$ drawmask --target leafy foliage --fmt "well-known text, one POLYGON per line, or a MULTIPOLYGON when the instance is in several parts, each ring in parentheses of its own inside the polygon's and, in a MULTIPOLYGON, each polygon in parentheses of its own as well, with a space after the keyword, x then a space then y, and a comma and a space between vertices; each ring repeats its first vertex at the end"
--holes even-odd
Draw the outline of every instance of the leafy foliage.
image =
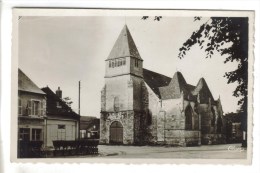
POLYGON ((64 100, 63 101, 70 107, 72 106, 70 105, 74 102, 73 101, 72 102, 70 97, 66 97, 62 99, 64 100))
MULTIPOLYGON (((190 37, 183 45, 179 50, 180 50, 178 57, 180 58, 184 58, 187 51, 189 51, 192 46, 197 45, 206 52, 206 58, 211 58, 214 53, 218 52, 222 55, 227 55, 226 60, 225 58, 224 63, 231 62, 235 61, 238 62, 238 66, 236 70, 225 73, 224 77, 228 78, 228 83, 232 83, 237 82, 238 84, 237 88, 233 91, 233 96, 237 97, 241 97, 237 104, 241 106, 241 112, 246 112, 247 106, 247 96, 248 92, 247 88, 248 84, 248 18, 224 17, 211 17, 206 23, 202 24, 198 30, 192 33, 190 37)), ((201 17, 195 17, 194 20, 195 21, 201 20, 201 17)))
MULTIPOLYGON (((160 21, 162 18, 162 16, 154 16, 154 21, 160 21)), ((146 20, 150 17, 148 16, 144 16, 143 15, 142 20, 146 20)))

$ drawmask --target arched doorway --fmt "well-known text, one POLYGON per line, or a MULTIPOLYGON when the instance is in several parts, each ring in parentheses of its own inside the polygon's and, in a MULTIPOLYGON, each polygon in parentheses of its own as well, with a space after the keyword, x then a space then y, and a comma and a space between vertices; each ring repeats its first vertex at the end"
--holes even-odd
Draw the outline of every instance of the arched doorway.
POLYGON ((192 130, 192 117, 193 111, 190 105, 189 104, 185 110, 185 129, 188 130, 192 130))
POLYGON ((123 127, 121 123, 117 121, 113 122, 110 126, 110 144, 123 144, 123 127))

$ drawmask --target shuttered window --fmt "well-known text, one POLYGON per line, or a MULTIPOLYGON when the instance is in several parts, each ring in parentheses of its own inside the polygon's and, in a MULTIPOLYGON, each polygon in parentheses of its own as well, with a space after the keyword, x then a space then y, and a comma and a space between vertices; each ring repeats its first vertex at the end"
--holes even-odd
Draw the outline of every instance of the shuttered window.
POLYGON ((18 102, 18 115, 22 115, 22 101, 19 97, 18 102))
POLYGON ((27 115, 34 115, 39 116, 44 115, 44 105, 45 103, 38 100, 28 100, 26 109, 27 115))

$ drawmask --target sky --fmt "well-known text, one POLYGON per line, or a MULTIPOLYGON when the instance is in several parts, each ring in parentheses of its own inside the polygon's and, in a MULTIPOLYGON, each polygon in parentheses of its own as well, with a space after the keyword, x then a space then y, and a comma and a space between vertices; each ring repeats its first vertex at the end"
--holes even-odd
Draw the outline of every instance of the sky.
POLYGON ((239 108, 237 104, 238 98, 231 95, 238 84, 227 84, 227 79, 223 77, 225 72, 234 70, 238 67, 236 62, 224 64, 225 56, 221 56, 217 53, 210 59, 205 59, 205 52, 196 46, 192 47, 184 59, 178 59, 179 49, 182 45, 199 26, 208 19, 205 18, 198 22, 194 22, 193 17, 163 17, 161 21, 154 21, 153 19, 141 20, 141 16, 132 17, 108 16, 96 16, 44 17, 26 16, 19 19, 19 44, 18 57, 19 68, 40 88, 48 86, 55 92, 59 86, 63 92, 63 97, 70 97, 73 102, 72 109, 78 113, 78 82, 81 81, 81 115, 100 117, 101 102, 101 90, 104 85, 105 65, 105 60, 108 56, 112 48, 124 25, 127 24, 139 52, 143 60, 143 67, 161 74, 172 77, 176 71, 180 71, 187 82, 192 85, 196 85, 201 77, 204 77, 215 99, 221 98, 223 109, 225 113, 230 112, 234 112, 239 108))

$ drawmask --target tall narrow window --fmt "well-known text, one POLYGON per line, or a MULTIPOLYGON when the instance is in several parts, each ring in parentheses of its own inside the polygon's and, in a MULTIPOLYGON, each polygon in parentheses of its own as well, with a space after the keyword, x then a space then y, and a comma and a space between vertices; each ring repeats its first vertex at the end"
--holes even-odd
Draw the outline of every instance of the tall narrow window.
POLYGON ((185 110, 185 129, 188 130, 192 130, 192 113, 193 113, 192 109, 190 105, 189 104, 185 110))
POLYGON ((40 115, 40 101, 37 101, 33 100, 32 103, 32 109, 31 114, 34 115, 40 115))
POLYGON ((138 67, 138 61, 139 60, 135 59, 135 67, 138 67))
POLYGON ((22 101, 19 97, 18 102, 18 115, 22 115, 22 101))
POLYGON ((114 99, 114 111, 117 112, 119 111, 119 99, 120 98, 116 97, 114 99))
POLYGON ((114 61, 112 61, 112 68, 114 68, 114 61))
POLYGON ((109 69, 111 66, 111 61, 109 61, 109 69))
POLYGON ((126 63, 125 57, 123 60, 123 65, 127 64, 126 63))
POLYGON ((119 66, 118 65, 118 61, 116 59, 115 61, 115 67, 119 66))
POLYGON ((211 107, 212 116, 213 116, 211 121, 211 125, 214 126, 215 126, 216 118, 216 116, 215 111, 213 107, 211 107))
POLYGON ((217 133, 221 133, 223 124, 221 116, 218 116, 217 121, 217 133))
POLYGON ((32 129, 32 141, 40 141, 41 140, 41 136, 42 130, 40 129, 32 129))

